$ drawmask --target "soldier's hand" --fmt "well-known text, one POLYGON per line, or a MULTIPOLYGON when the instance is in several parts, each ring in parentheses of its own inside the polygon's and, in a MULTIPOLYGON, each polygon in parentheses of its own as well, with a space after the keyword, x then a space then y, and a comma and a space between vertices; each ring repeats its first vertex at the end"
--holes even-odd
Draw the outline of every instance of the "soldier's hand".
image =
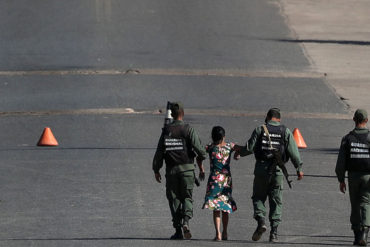
POLYGON ((155 178, 158 183, 161 183, 161 178, 162 180, 161 175, 160 173, 159 173, 155 173, 155 178))
POLYGON ((338 187, 340 187, 340 191, 343 193, 347 192, 346 191, 346 185, 344 182, 339 184, 341 185, 338 187))
POLYGON ((234 160, 239 160, 240 158, 241 157, 239 152, 235 152, 234 155, 234 160))
POLYGON ((298 179, 296 180, 302 180, 304 176, 304 173, 302 172, 297 172, 298 179))
POLYGON ((235 150, 233 151, 239 152, 240 152, 240 151, 242 148, 242 146, 237 145, 236 143, 233 148, 235 150))

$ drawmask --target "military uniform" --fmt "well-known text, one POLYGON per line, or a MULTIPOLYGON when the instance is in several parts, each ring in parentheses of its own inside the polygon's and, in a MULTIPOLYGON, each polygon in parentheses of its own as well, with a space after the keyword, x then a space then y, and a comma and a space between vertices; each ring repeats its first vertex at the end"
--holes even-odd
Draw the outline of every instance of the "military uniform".
MULTIPOLYGON (((264 224, 264 220, 266 216, 266 211, 265 202, 268 196, 270 205, 269 218, 271 229, 270 234, 277 234, 277 226, 281 223, 282 207, 282 201, 284 178, 283 174, 280 168, 276 166, 274 170, 271 170, 273 160, 269 157, 270 151, 269 142, 264 130, 263 126, 258 126, 253 132, 245 147, 240 152, 241 156, 248 155, 254 153, 256 160, 254 172, 253 193, 252 198, 254 210, 254 217, 260 225, 264 224)), ((284 162, 288 162, 289 157, 298 172, 301 172, 302 166, 302 162, 295 142, 291 131, 279 122, 271 120, 267 122, 266 126, 270 135, 272 146, 280 151, 284 162)), ((252 240, 256 241, 260 238, 252 240)))
POLYGON ((355 245, 359 244, 361 232, 366 231, 366 239, 368 229, 370 226, 370 164, 369 141, 369 130, 366 128, 359 128, 357 127, 344 137, 342 139, 335 170, 339 182, 345 184, 345 174, 348 170, 348 179, 349 191, 351 206, 351 213, 350 220, 355 236, 355 245))
POLYGON ((194 168, 195 170, 194 160, 195 156, 203 160, 206 158, 206 152, 198 136, 192 127, 179 120, 174 120, 173 122, 165 127, 159 140, 156 152, 153 160, 153 164, 152 168, 155 173, 159 173, 159 171, 163 165, 163 160, 165 160, 166 166, 166 193, 172 217, 173 225, 177 232, 182 225, 184 220, 189 220, 193 215, 193 204, 192 195, 195 179, 194 168))

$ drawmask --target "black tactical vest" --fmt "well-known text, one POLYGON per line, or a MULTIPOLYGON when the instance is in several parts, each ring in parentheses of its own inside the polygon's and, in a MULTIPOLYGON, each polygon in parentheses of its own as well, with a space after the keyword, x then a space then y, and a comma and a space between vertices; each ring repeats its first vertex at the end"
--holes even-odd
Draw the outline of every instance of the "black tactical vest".
POLYGON ((370 172, 370 157, 368 137, 369 133, 362 134, 358 134, 353 131, 351 131, 347 136, 347 170, 349 171, 366 172, 370 172))
MULTIPOLYGON (((283 125, 276 126, 268 124, 266 126, 269 132, 272 144, 272 148, 280 150, 281 155, 284 162, 288 161, 288 159, 285 150, 286 150, 285 143, 285 135, 286 127, 283 125)), ((272 154, 270 144, 267 135, 262 127, 262 131, 256 143, 255 151, 254 152, 256 160, 268 160, 272 158, 272 154)))
POLYGON ((165 161, 167 166, 173 166, 185 164, 189 164, 194 163, 194 155, 192 149, 191 142, 189 139, 188 129, 189 131, 189 125, 185 124, 186 125, 168 125, 163 129, 165 154, 164 155, 165 161))

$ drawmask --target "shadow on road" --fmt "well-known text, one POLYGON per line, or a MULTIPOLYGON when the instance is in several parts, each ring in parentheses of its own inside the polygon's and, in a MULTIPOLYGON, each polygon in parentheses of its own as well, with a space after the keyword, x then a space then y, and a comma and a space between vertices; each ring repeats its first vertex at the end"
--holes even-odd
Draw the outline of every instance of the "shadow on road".
POLYGON ((350 45, 369 46, 370 44, 370 42, 369 41, 365 41, 347 40, 325 40, 307 39, 297 39, 293 40, 289 39, 277 39, 276 41, 282 42, 297 43, 310 43, 329 44, 333 44, 350 45))
MULTIPOLYGON (((92 237, 90 238, 18 238, 0 239, 0 242, 11 241, 102 241, 119 240, 126 241, 124 240, 141 241, 145 240, 148 241, 172 241, 167 238, 156 238, 134 237, 105 237, 100 238, 96 237, 92 237)), ((283 237, 313 238, 320 238, 327 239, 326 242, 309 242, 311 241, 303 242, 286 242, 282 241, 274 244, 281 245, 298 245, 321 246, 347 246, 352 243, 352 237, 348 236, 329 236, 319 235, 315 236, 303 235, 280 235, 283 237)), ((226 241, 221 241, 225 243, 236 244, 261 244, 265 242, 257 242, 245 240, 230 240, 226 241)), ((191 239, 190 241, 211 242, 215 242, 210 239, 191 239)), ((188 239, 183 241, 189 241, 188 239)))
POLYGON ((337 155, 339 152, 339 148, 312 148, 308 149, 302 151, 304 152, 320 152, 326 154, 337 155))
POLYGON ((15 151, 43 151, 48 150, 52 151, 65 150, 154 150, 157 148, 153 147, 20 147, 18 148, 7 148, 1 149, 0 147, 0 152, 15 151))

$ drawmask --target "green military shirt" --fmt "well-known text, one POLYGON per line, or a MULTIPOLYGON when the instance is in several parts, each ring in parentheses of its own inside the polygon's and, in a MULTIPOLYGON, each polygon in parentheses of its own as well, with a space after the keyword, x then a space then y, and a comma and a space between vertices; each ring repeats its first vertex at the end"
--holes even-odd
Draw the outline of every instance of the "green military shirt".
MULTIPOLYGON (((192 127, 189 127, 189 138, 190 138, 193 149, 193 150, 200 159, 204 160, 206 157, 206 151, 204 146, 202 146, 200 139, 195 131, 192 127)), ((158 143, 156 152, 153 160, 152 167, 154 172, 157 173, 159 172, 163 165, 164 155, 164 143, 163 138, 164 140, 163 132, 161 135, 158 143)), ((166 166, 166 174, 175 174, 179 172, 182 172, 190 170, 194 170, 195 167, 194 164, 181 164, 181 165, 170 168, 166 166)), ((170 124, 173 125, 184 125, 184 122, 179 120, 175 120, 170 124)))
MULTIPOLYGON (((285 143, 287 143, 287 147, 286 152, 287 155, 291 160, 293 164, 297 171, 297 172, 301 172, 302 168, 302 163, 298 149, 292 133, 288 128, 286 128, 285 135, 285 143)), ((260 136, 263 132, 263 127, 259 125, 253 132, 250 138, 243 149, 242 147, 241 153, 240 151, 241 156, 245 156, 254 153, 257 142, 260 136)), ((261 160, 256 160, 256 163, 254 173, 256 175, 266 175, 270 162, 261 160)), ((275 126, 279 126, 281 122, 272 121, 268 121, 268 124, 275 126)), ((278 166, 276 172, 279 175, 283 174, 281 170, 278 166)))
MULTIPOLYGON (((345 174, 347 170, 346 168, 347 166, 346 162, 347 160, 347 156, 348 150, 346 150, 347 136, 349 135, 347 135, 342 138, 342 139, 340 148, 336 165, 336 167, 335 171, 337 175, 338 181, 342 183, 343 182, 345 181, 345 174)), ((365 134, 369 132, 370 131, 366 128, 355 128, 354 131, 355 133, 360 134, 365 134)))

